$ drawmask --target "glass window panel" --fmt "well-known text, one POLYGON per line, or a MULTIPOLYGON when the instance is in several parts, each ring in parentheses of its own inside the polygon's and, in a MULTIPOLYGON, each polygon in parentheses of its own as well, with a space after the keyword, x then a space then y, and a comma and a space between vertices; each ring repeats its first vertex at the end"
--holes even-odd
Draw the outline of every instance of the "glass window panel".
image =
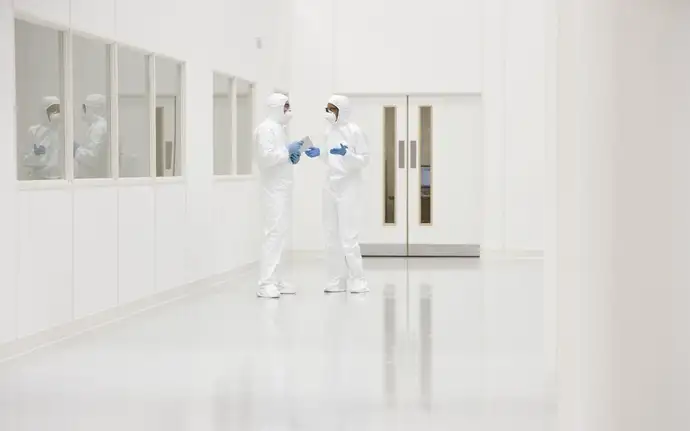
POLYGON ((156 100, 156 172, 158 177, 180 176, 182 169, 180 109, 182 105, 181 96, 181 63, 165 58, 155 57, 156 100))
POLYGON ((396 107, 384 107, 384 164, 385 168, 384 177, 384 192, 385 224, 395 224, 396 192, 396 177, 397 173, 396 158, 396 136, 397 112, 396 107))
POLYGON ((73 48, 73 89, 74 111, 74 168, 75 178, 110 178, 110 125, 111 121, 110 110, 110 46, 98 40, 74 36, 72 40, 73 48))
POLYGON ((232 104, 231 94, 232 78, 218 73, 214 73, 214 91, 213 95, 214 109, 214 173, 216 175, 228 175, 232 174, 232 104))
POLYGON ((421 205, 420 224, 431 224, 432 218, 432 195, 431 191, 432 183, 432 147, 433 143, 432 124, 432 106, 421 106, 420 111, 420 192, 421 205))
POLYGON ((151 127, 149 101, 150 86, 149 79, 148 57, 145 53, 125 47, 119 46, 118 51, 118 125, 119 163, 120 177, 147 177, 151 176, 150 167, 151 127))
POLYGON ((16 115, 17 127, 17 171, 19 180, 37 180, 64 179, 64 141, 64 114, 61 103, 64 98, 63 84, 64 78, 64 41, 63 32, 17 20, 15 25, 16 99, 17 111, 16 115))
POLYGON ((254 85, 247 81, 241 79, 237 79, 237 147, 236 151, 237 157, 237 173, 241 175, 251 174, 253 171, 253 137, 254 123, 253 119, 254 101, 254 85))

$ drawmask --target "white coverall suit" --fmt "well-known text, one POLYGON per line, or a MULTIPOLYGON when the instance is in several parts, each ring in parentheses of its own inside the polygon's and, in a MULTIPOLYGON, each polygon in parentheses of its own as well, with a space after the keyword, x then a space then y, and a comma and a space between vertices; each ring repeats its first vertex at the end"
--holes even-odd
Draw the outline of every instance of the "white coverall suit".
POLYGON ((359 227, 362 209, 362 170, 369 163, 369 149, 366 137, 360 128, 354 123, 349 121, 350 113, 349 100, 344 96, 334 96, 328 101, 339 109, 337 120, 328 128, 325 141, 325 147, 320 150, 320 158, 328 164, 326 185, 323 194, 323 212, 329 275, 330 279, 326 291, 335 292, 346 291, 348 278, 352 284, 349 290, 354 293, 369 291, 364 277, 363 264, 359 242, 359 227), (341 143, 348 147, 345 156, 330 154, 331 149, 340 148, 341 143))
POLYGON ((109 163, 108 126, 105 118, 106 102, 105 96, 97 94, 87 96, 84 105, 83 119, 87 122, 88 126, 86 141, 76 147, 74 152, 76 175, 77 178, 107 178, 109 175, 108 161, 109 163))
POLYGON ((61 178, 62 169, 60 165, 63 148, 61 138, 63 131, 61 126, 62 122, 60 114, 49 114, 49 108, 60 105, 60 101, 57 97, 51 96, 42 98, 40 117, 44 120, 40 124, 29 127, 30 140, 32 145, 24 155, 23 159, 23 163, 28 169, 29 179, 36 180, 44 180, 57 179, 61 178))
POLYGON ((292 293, 291 287, 280 278, 279 268, 291 223, 293 184, 293 166, 290 161, 288 147, 289 143, 285 128, 290 116, 283 109, 289 97, 281 94, 274 94, 268 98, 269 116, 256 129, 254 135, 255 155, 261 176, 261 200, 263 211, 263 239, 260 265, 259 296, 277 297, 275 294, 265 294, 266 290, 271 292, 292 293))

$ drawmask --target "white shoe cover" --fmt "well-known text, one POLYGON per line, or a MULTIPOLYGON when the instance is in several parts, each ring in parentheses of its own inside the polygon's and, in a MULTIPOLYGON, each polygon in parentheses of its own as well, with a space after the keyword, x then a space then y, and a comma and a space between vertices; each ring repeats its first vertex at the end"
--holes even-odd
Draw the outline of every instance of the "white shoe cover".
POLYGON ((264 298, 270 298, 272 299, 279 298, 281 294, 277 287, 274 285, 269 285, 265 286, 261 286, 258 290, 257 293, 257 297, 264 298))

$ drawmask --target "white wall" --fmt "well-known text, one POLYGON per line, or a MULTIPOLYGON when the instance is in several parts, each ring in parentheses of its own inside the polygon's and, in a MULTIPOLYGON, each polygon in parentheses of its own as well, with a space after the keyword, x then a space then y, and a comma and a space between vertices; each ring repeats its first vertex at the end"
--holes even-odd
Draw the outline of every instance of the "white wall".
MULTIPOLYGON (((2 240, 0 266, 0 342, 9 341, 121 304, 232 269, 255 260, 258 254, 258 208, 256 202, 257 183, 254 177, 221 181, 213 178, 213 70, 255 81, 258 100, 264 99, 274 88, 288 88, 289 72, 290 21, 284 19, 291 5, 281 0, 242 1, 238 0, 55 0, 0 0, 0 173, 3 207, 0 225, 2 240), (72 184, 58 182, 49 188, 20 186, 16 179, 14 105, 14 9, 24 17, 76 30, 175 58, 186 62, 186 175, 182 179, 72 184), (261 38, 263 49, 257 49, 256 38, 261 38)), ((259 102, 255 118, 263 116, 263 106, 259 102)))
POLYGON ((334 86, 339 92, 348 93, 391 94, 422 93, 478 93, 482 86, 482 0, 428 0, 423 2, 415 0, 351 0, 333 2, 332 26, 333 40, 333 66, 334 86))
POLYGON ((557 183, 556 240, 547 250, 549 272, 556 271, 558 331, 559 430, 617 431, 682 430, 690 429, 690 331, 690 173, 688 169, 690 132, 690 3, 678 1, 634 0, 572 0, 557 2, 558 23, 556 83, 558 144, 549 181, 557 183))
POLYGON ((504 245, 508 250, 543 250, 544 245, 546 150, 546 53, 546 26, 545 15, 547 0, 525 0, 520 2, 504 1, 504 26, 505 90, 504 107, 506 115, 504 124, 506 137, 504 142, 505 154, 505 226, 504 245))
MULTIPOLYGON (((525 251, 543 251, 544 231, 546 102, 545 89, 545 0, 527 0, 519 2, 504 0, 465 0, 453 2, 438 0, 428 2, 377 0, 354 0, 346 3, 329 0, 294 0, 291 97, 295 115, 291 128, 297 138, 309 133, 319 136, 325 128, 320 114, 331 93, 368 94, 480 93, 483 99, 485 124, 484 161, 484 219, 483 248, 491 250, 525 251)), ((312 195, 296 194, 294 233, 294 247, 299 250, 319 250, 324 246, 319 226, 321 215, 319 192, 312 195)), ((322 167, 314 163, 301 163, 297 169, 296 183, 298 191, 323 179, 322 167)))
POLYGON ((9 66, 13 64, 14 48, 12 34, 7 34, 13 27, 13 19, 12 0, 0 0, 0 31, 2 35, 0 39, 0 64, 3 70, 0 74, 0 197, 3 203, 0 212, 0 238, 4 238, 0 243, 0 342, 13 339, 16 335, 17 297, 17 241, 18 237, 17 224, 17 195, 15 183, 16 171, 15 148, 14 109, 12 101, 14 100, 14 68, 9 66))

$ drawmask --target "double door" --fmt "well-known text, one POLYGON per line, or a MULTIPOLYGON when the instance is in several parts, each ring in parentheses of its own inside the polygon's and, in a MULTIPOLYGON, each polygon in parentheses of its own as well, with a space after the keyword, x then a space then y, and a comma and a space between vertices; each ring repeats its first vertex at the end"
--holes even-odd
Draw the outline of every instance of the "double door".
POLYGON ((478 256, 481 235, 482 155, 482 120, 481 97, 473 95, 463 96, 427 96, 351 97, 353 120, 363 129, 369 140, 371 163, 365 171, 365 186, 366 202, 360 241, 364 256, 454 256, 471 257, 478 256))

